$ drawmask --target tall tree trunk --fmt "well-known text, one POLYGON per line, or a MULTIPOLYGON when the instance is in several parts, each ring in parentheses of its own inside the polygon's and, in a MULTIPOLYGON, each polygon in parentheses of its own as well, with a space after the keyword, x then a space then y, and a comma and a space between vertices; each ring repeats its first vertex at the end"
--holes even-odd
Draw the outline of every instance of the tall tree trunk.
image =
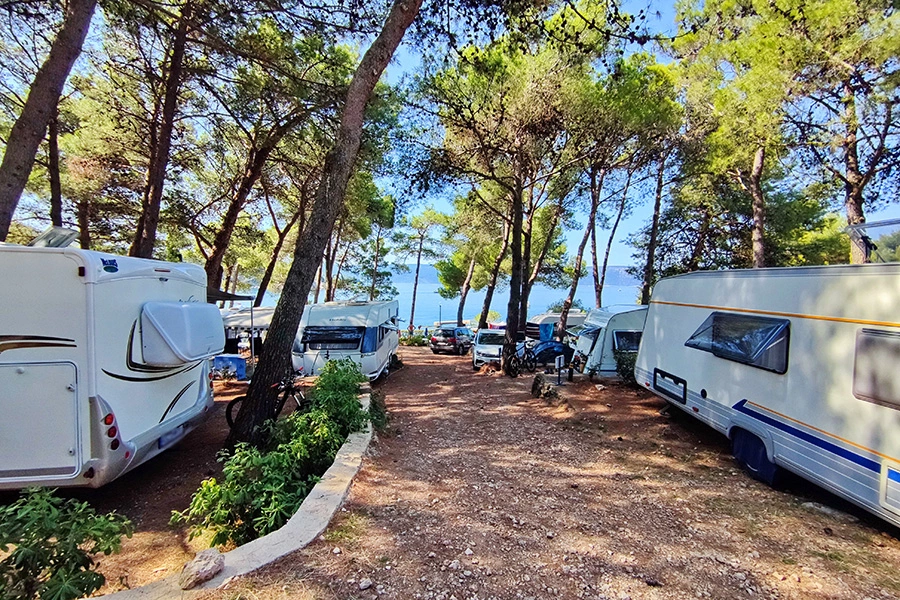
POLYGON ((761 181, 765 158, 765 147, 760 145, 755 152, 753 165, 750 176, 750 191, 752 199, 752 229, 751 233, 752 247, 752 268, 765 268, 765 248, 764 239, 765 217, 765 200, 762 189, 761 181))
POLYGON ((612 228, 610 234, 605 252, 602 269, 600 276, 600 290, 597 297, 602 307, 602 291, 605 283, 605 279, 607 271, 609 257, 619 223, 626 207, 627 197, 633 172, 629 170, 628 174, 617 213, 617 215, 612 228))
POLYGON ((573 303, 580 277, 584 253, 591 231, 594 227, 594 223, 599 205, 599 199, 605 177, 605 169, 600 170, 598 183, 597 170, 593 167, 590 174, 591 204, 586 227, 575 257, 573 280, 566 298, 563 303, 560 320, 558 325, 557 334, 560 340, 564 337, 567 326, 567 318, 573 303))
POLYGON ((328 301, 335 301, 337 285, 339 284, 343 266, 345 263, 350 251, 350 245, 346 245, 343 253, 337 265, 334 275, 331 289, 329 291, 328 301))
POLYGON ((596 228, 596 224, 595 222, 591 228, 591 246, 592 268, 592 272, 595 296, 595 307, 600 309, 601 305, 602 286, 601 285, 598 260, 596 228))
POLYGON ((507 358, 516 354, 517 348, 517 335, 520 330, 520 323, 523 258, 522 241, 523 219, 523 206, 522 191, 520 187, 513 192, 512 202, 513 219, 511 235, 511 271, 509 297, 507 308, 507 319, 502 361, 503 370, 511 376, 516 375, 508 369, 509 365, 507 358))
POLYGON ((334 146, 326 155, 322 177, 308 223, 298 238, 292 263, 281 295, 273 315, 257 369, 233 427, 226 441, 229 448, 241 440, 259 444, 263 441, 260 425, 273 414, 277 396, 269 390, 290 370, 290 352, 316 271, 338 215, 344 203, 346 189, 358 153, 366 108, 374 88, 407 30, 419 12, 422 0, 395 0, 382 30, 364 55, 348 87, 334 146))
POLYGON ((275 140, 271 145, 250 152, 244 174, 236 191, 229 204, 219 229, 216 234, 214 241, 205 265, 209 286, 217 289, 220 282, 220 265, 230 245, 236 224, 241 212, 246 204, 253 187, 260 177, 267 159, 277 143, 275 140))
MULTIPOLYGON (((239 271, 239 263, 236 261, 232 268, 231 278, 230 286, 225 290, 232 294, 236 294, 237 290, 239 271)), ((234 306, 234 300, 229 300, 229 306, 230 308, 234 306)))
MULTIPOLYGON (((285 240, 292 228, 299 218, 302 212, 302 208, 294 214, 292 218, 286 225, 283 230, 279 232, 277 240, 270 259, 259 285, 256 297, 254 301, 254 307, 260 307, 263 300, 276 266, 285 240)), ((318 297, 318 287, 316 293, 318 297)))
POLYGON ((654 271, 655 253, 657 244, 659 228, 659 224, 664 183, 664 176, 665 164, 668 154, 661 155, 658 169, 655 195, 654 202, 654 207, 648 244, 648 252, 643 274, 640 303, 643 305, 648 305, 650 301, 650 293, 652 284, 654 277, 654 271))
POLYGON ((91 249, 90 218, 90 200, 81 200, 76 205, 76 215, 79 228, 79 244, 82 249, 91 249))
POLYGON ((318 305, 320 295, 323 276, 324 264, 324 259, 319 265, 316 276, 316 280, 314 296, 314 303, 318 305))
POLYGON ((6 240, 17 204, 30 176, 38 148, 44 137, 49 123, 53 117, 66 80, 74 63, 80 54, 96 5, 96 0, 69 0, 62 25, 50 47, 47 57, 35 75, 22 111, 10 130, 3 159, 0 165, 0 243, 6 240))
POLYGON ((702 214, 702 219, 700 227, 690 258, 687 265, 687 270, 691 272, 699 270, 700 262, 703 256, 711 224, 711 214, 708 206, 704 206, 702 214))
MULTIPOLYGON (((526 267, 524 273, 529 275, 523 279, 523 298, 522 303, 526 313, 531 292, 542 270, 544 261, 555 236, 556 228, 562 215, 564 210, 563 203, 564 198, 560 198, 548 227, 547 233, 544 239, 541 240, 541 245, 538 254, 530 268, 526 267)), ((521 326, 523 331, 527 324, 527 313, 522 321, 521 326)), ((530 237, 531 242, 529 252, 533 246, 533 236, 530 237)))
POLYGON ((173 40, 172 51, 167 69, 161 121, 157 138, 156 150, 152 153, 148 171, 141 214, 135 236, 128 255, 146 258, 152 257, 156 239, 163 192, 166 176, 175 124, 178 95, 181 88, 184 60, 188 31, 188 23, 191 18, 192 5, 189 1, 184 7, 173 40))
POLYGON ((529 298, 531 289, 531 283, 528 275, 531 270, 532 236, 534 213, 533 209, 528 213, 528 218, 524 220, 522 230, 522 253, 521 276, 520 306, 518 331, 525 331, 527 323, 529 298))
MULTIPOLYGON (((845 81, 843 85, 844 97, 844 111, 843 120, 845 128, 845 135, 842 145, 844 149, 845 185, 845 207, 848 225, 857 225, 866 222, 863 209, 863 184, 864 178, 860 168, 858 148, 858 120, 856 114, 855 94, 850 81, 845 81)), ((867 239, 854 235, 851 239, 851 253, 850 260, 851 264, 860 264, 869 261, 870 248, 867 239)))
POLYGON ((382 230, 381 226, 377 226, 377 230, 375 244, 375 251, 373 268, 372 279, 369 292, 369 301, 373 301, 375 298, 377 283, 380 254, 381 250, 382 230))
POLYGON ((486 287, 486 291, 482 309, 479 320, 478 328, 480 329, 488 327, 487 317, 490 310, 493 295, 498 281, 500 270, 508 248, 511 228, 504 223, 504 231, 502 245, 500 250, 492 266, 489 283, 486 287))
POLYGON ((457 315, 457 326, 463 326, 463 313, 467 295, 470 292, 471 282, 473 276, 476 262, 475 256, 473 253, 468 270, 460 291, 460 300, 457 315))
POLYGON ((59 115, 58 106, 54 110, 54 114, 48 125, 48 172, 50 188, 50 214, 51 224, 58 227, 62 227, 62 199, 60 175, 59 132, 59 115))
POLYGON ((424 244, 425 235, 424 233, 420 235, 416 258, 416 264, 411 302, 411 309, 409 323, 410 327, 414 327, 414 318, 416 302, 418 282, 419 278, 422 252, 424 244))

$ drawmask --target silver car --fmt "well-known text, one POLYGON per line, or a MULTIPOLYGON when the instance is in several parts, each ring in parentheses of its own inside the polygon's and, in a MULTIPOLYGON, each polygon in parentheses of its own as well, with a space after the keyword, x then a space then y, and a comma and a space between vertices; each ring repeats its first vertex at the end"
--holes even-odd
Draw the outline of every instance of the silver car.
POLYGON ((501 330, 482 329, 477 332, 472 350, 473 364, 473 369, 478 370, 483 365, 492 362, 499 362, 505 338, 505 332, 501 330))

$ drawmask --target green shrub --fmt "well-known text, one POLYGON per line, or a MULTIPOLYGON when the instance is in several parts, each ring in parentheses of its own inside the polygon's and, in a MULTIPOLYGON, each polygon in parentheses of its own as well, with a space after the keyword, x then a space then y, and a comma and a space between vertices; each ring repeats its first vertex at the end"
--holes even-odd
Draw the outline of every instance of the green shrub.
POLYGON ((386 426, 388 421, 388 417, 385 399, 385 395, 383 391, 377 390, 370 394, 369 416, 373 425, 377 430, 382 431, 386 426))
POLYGON ((616 371, 623 381, 630 385, 637 385, 634 372, 637 356, 637 352, 618 351, 614 351, 614 356, 616 363, 616 371))
POLYGON ((428 339, 420 334, 413 334, 415 335, 401 337, 399 341, 400 345, 407 346, 419 346, 419 347, 428 345, 428 339))
POLYGON ((294 514, 320 477, 329 467, 348 434, 361 428, 369 417, 358 401, 359 384, 365 379, 352 359, 327 362, 310 394, 310 408, 305 412, 295 412, 269 425, 268 443, 261 449, 245 444, 238 444, 232 454, 220 453, 220 460, 224 461, 222 483, 212 479, 204 480, 185 511, 172 513, 172 525, 189 524, 191 539, 208 529, 214 532, 211 545, 221 545, 230 542, 240 545, 279 528, 294 514))
POLYGON ((55 497, 50 489, 28 488, 16 502, 0 508, 0 553, 9 553, 0 563, 0 597, 4 600, 29 600, 35 598, 61 600, 79 598, 90 595, 104 584, 106 578, 94 569, 98 566, 90 556, 99 553, 107 555, 120 550, 122 536, 132 537, 133 529, 131 522, 116 513, 99 515, 85 502, 55 497))

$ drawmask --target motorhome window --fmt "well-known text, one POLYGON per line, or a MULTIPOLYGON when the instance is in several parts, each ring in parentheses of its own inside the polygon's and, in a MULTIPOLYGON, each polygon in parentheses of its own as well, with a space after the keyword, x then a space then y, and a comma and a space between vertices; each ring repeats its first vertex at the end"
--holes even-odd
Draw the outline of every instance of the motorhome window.
POLYGON ((367 327, 365 330, 360 351, 363 353, 372 353, 376 352, 378 345, 378 327, 367 327))
POLYGON ((642 333, 641 331, 613 331, 614 343, 614 350, 625 352, 638 352, 642 333))
POLYGON ((598 334, 602 331, 603 327, 591 326, 584 326, 581 330, 577 332, 577 336, 592 340, 597 340, 598 334))
POLYGON ((853 393, 856 398, 875 403, 900 408, 900 386, 894 370, 900 359, 900 333, 878 330, 862 329, 857 334, 853 378, 853 393))
POLYGON ((718 357, 781 374, 785 373, 787 369, 790 324, 788 320, 729 313, 714 312, 707 318, 685 343, 685 346, 709 352, 718 357))
POLYGON ((308 326, 304 329, 301 342, 308 350, 354 350, 359 348, 363 328, 352 327, 308 326))

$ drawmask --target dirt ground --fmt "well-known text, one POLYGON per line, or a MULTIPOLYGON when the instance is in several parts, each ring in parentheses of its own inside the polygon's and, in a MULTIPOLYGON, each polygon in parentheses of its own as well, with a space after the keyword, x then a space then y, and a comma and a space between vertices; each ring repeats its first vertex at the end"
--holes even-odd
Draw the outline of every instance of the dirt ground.
POLYGON ((601 391, 585 379, 562 387, 562 403, 550 403, 530 397, 531 376, 512 380, 497 374, 473 373, 469 357, 433 356, 427 349, 407 348, 400 353, 406 366, 382 384, 391 418, 388 430, 377 437, 341 512, 320 540, 253 575, 230 583, 226 590, 207 593, 208 598, 259 600, 288 598, 373 599, 608 598, 612 599, 715 598, 877 599, 898 597, 900 588, 898 531, 811 485, 794 479, 779 491, 753 481, 734 465, 725 438, 686 416, 659 414, 665 403, 646 392, 608 383, 601 391))

